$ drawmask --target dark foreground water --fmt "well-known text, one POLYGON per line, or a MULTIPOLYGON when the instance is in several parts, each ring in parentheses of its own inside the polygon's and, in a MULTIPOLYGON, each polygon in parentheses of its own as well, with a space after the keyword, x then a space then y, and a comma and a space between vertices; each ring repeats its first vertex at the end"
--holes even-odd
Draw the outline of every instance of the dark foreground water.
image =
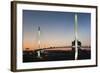
MULTIPOLYGON (((75 51, 73 50, 66 50, 62 49, 64 50, 47 50, 43 53, 41 54, 41 58, 38 58, 36 52, 37 51, 23 51, 23 62, 33 62, 46 61, 55 61, 68 60, 74 60, 75 58, 75 51)), ((85 59, 91 59, 91 51, 89 50, 85 50, 79 49, 78 52, 78 60, 85 59)))

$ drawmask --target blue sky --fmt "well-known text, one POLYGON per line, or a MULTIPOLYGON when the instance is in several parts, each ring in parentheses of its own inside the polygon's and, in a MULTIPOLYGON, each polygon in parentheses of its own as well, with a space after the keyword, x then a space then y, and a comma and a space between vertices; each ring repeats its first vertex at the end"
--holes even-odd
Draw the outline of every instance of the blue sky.
MULTIPOLYGON (((38 40, 38 27, 40 27, 40 31, 41 33, 40 37, 41 45, 42 47, 46 46, 44 47, 53 46, 67 46, 71 45, 71 43, 74 39, 75 38, 74 31, 74 24, 75 22, 74 17, 75 13, 73 12, 63 12, 47 11, 41 11, 27 10, 23 10, 23 41, 24 47, 26 47, 35 48, 37 44, 38 40), (28 43, 28 47, 27 45, 28 43)), ((91 31, 90 33, 91 27, 91 14, 89 13, 77 13, 78 17, 78 38, 82 43, 82 45, 87 46, 85 45, 90 45, 91 39, 90 41, 91 37, 90 39, 91 31)))

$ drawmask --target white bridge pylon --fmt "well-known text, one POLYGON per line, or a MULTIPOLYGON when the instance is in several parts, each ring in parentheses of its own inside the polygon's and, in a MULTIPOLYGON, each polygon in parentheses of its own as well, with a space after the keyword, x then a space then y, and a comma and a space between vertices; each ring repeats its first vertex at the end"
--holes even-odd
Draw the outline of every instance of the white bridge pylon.
MULTIPOLYGON (((40 43, 40 26, 38 26, 38 48, 39 50, 41 48, 40 45, 41 41, 40 43)), ((38 50, 37 53, 37 57, 40 58, 41 58, 41 52, 38 50)))
POLYGON ((78 58, 78 32, 77 34, 78 30, 77 32, 78 28, 78 17, 76 13, 75 15, 75 23, 74 27, 75 31, 75 60, 79 59, 78 58))

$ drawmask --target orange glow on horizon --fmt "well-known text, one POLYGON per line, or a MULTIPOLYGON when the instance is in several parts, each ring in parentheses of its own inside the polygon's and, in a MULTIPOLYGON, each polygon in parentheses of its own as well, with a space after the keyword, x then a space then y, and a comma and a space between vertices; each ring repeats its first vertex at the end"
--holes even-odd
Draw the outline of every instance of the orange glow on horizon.
MULTIPOLYGON (((70 41, 66 41, 66 42, 62 40, 61 41, 55 40, 45 40, 47 41, 41 40, 40 47, 43 48, 57 47, 67 46, 71 46, 72 44, 72 42, 70 41)), ((27 50, 25 49, 30 50, 41 49, 39 48, 38 47, 38 42, 39 41, 35 40, 24 39, 23 42, 23 50, 27 50)), ((89 43, 90 41, 87 42, 86 41, 82 41, 82 46, 90 46, 92 44, 89 43), (85 42, 86 42, 87 43, 83 43, 85 42)), ((81 40, 80 39, 80 41, 81 41, 81 40)))

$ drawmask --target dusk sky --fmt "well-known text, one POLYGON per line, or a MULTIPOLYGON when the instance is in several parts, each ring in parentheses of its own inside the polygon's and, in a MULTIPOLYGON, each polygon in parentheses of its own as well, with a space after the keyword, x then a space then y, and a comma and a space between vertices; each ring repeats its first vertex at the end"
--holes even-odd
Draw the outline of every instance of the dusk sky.
MULTIPOLYGON (((40 36, 41 48, 45 47, 60 46, 70 46, 72 42, 75 38, 74 31, 74 24, 75 22, 74 17, 75 13, 73 12, 63 12, 47 11, 41 11, 27 10, 23 10, 23 49, 28 48, 33 49, 37 49, 38 47, 38 27, 40 27, 40 33, 41 31, 40 36)), ((82 43, 83 46, 89 46, 91 41, 90 39, 92 38, 90 38, 91 32, 90 33, 91 29, 91 14, 89 13, 77 13, 78 17, 78 38, 82 43)))

